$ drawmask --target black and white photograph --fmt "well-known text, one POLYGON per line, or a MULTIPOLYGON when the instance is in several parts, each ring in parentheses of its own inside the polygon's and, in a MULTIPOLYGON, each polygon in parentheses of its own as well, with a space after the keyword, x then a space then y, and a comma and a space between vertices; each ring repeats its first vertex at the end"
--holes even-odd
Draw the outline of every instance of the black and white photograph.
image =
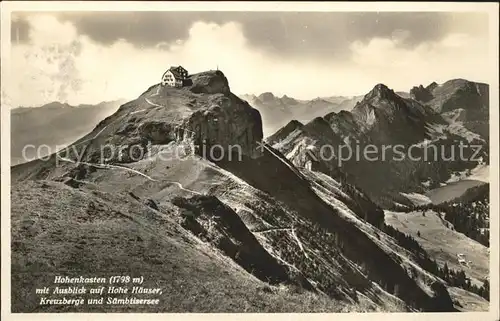
POLYGON ((329 319, 357 313, 361 319, 391 317, 403 321, 406 315, 426 313, 426 321, 441 318, 498 321, 498 262, 498 3, 360 3, 106 2, 14 2, 2 3, 1 163, 2 205, 2 319, 15 321, 20 314, 30 319, 85 315, 85 320, 123 318, 115 313, 139 314, 135 320, 169 314, 225 314, 228 319, 258 313, 258 319, 307 314, 329 319))

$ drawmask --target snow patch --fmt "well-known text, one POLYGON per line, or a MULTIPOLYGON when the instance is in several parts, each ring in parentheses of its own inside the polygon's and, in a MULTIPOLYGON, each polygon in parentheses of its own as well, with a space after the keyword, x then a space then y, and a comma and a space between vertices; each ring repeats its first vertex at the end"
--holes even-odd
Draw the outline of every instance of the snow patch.
POLYGON ((432 180, 426 180, 428 181, 421 182, 421 185, 425 187, 430 187, 431 181, 432 180))

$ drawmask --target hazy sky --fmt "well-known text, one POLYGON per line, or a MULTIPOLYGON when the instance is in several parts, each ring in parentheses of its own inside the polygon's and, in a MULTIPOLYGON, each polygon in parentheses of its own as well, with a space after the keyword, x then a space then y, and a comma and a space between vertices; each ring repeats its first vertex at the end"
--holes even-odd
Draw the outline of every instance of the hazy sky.
POLYGON ((29 13, 13 14, 11 27, 12 51, 11 61, 14 72, 8 89, 13 105, 36 106, 56 100, 72 104, 91 103, 120 98, 135 98, 153 84, 158 83, 163 73, 169 66, 181 64, 191 73, 218 68, 226 74, 232 91, 237 94, 271 92, 303 99, 321 96, 365 94, 377 83, 383 83, 396 90, 408 91, 414 85, 445 81, 452 78, 464 78, 485 82, 488 69, 488 16, 480 13, 359 13, 229 12, 101 12, 29 13))

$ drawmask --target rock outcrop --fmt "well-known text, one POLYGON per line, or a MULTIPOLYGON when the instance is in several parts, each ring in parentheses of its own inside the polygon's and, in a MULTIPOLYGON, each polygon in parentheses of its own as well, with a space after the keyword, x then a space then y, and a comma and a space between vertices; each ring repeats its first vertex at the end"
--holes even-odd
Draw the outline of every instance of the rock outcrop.
POLYGON ((417 87, 413 87, 410 91, 410 96, 411 98, 424 103, 429 101, 434 98, 433 97, 431 92, 428 88, 425 88, 421 85, 417 87))
POLYGON ((273 141, 279 141, 286 138, 289 135, 296 130, 298 130, 302 129, 304 125, 300 122, 296 120, 292 120, 286 125, 280 129, 278 131, 268 138, 269 139, 273 141))
POLYGON ((453 302, 445 286, 439 281, 432 282, 431 289, 433 290, 434 294, 430 304, 430 308, 434 311, 438 312, 453 311, 455 310, 453 302))
POLYGON ((195 144, 205 144, 209 147, 217 145, 226 151, 241 152, 244 156, 257 157, 260 155, 258 148, 258 144, 263 138, 261 117, 259 112, 233 94, 229 94, 229 97, 221 95, 215 95, 210 98, 210 107, 199 110, 195 112, 183 123, 194 132, 195 144))
POLYGON ((186 81, 187 87, 184 87, 194 93, 198 93, 211 94, 221 93, 227 96, 230 92, 229 84, 227 79, 221 71, 217 70, 218 71, 211 71, 190 75, 186 81))

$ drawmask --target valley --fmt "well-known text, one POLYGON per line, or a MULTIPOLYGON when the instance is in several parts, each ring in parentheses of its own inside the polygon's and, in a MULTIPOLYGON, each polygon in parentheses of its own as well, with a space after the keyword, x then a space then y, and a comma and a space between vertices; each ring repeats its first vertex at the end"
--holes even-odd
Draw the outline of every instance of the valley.
POLYGON ((56 151, 57 148, 61 149, 69 145, 90 131, 99 121, 115 112, 124 101, 118 99, 117 101, 103 102, 96 105, 86 105, 72 106, 55 102, 38 107, 21 107, 13 109, 11 113, 11 164, 15 165, 33 160, 41 157, 45 157, 56 151))

